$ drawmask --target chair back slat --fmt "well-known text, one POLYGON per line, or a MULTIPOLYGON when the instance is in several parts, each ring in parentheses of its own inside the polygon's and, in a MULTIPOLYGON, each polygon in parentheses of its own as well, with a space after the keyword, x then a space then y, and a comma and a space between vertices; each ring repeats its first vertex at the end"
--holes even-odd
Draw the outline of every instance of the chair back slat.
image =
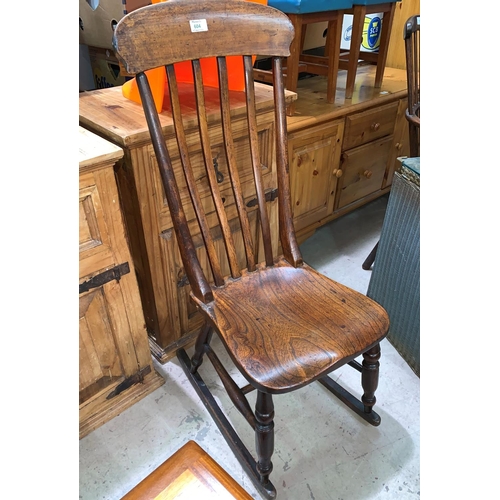
POLYGON ((406 64, 408 88, 408 102, 409 113, 413 114, 416 106, 420 104, 420 22, 420 15, 416 15, 410 17, 405 24, 404 29, 403 36, 405 43, 405 48, 406 64))
POLYGON ((256 114, 255 107, 255 94, 252 61, 250 56, 244 56, 244 66, 247 108, 248 128, 252 166, 257 196, 260 224, 262 232, 266 265, 273 265, 273 259, 271 243, 271 235, 269 217, 267 212, 265 196, 263 185, 258 142, 256 114))
POLYGON ((227 55, 257 54, 263 56, 278 56, 287 57, 290 53, 290 32, 293 40, 293 29, 287 15, 278 11, 270 15, 270 8, 259 3, 228 0, 170 0, 133 11, 115 27, 113 39, 113 46, 129 74, 136 74, 142 71, 176 62, 227 55), (192 20, 204 20, 204 28, 194 34, 192 20), (134 37, 121 36, 121 32, 132 28, 134 37), (151 43, 151 33, 155 33, 155 43, 151 43), (156 43, 160 40, 176 43, 156 43))
POLYGON ((236 250, 231 230, 218 184, 217 178, 213 163, 205 103, 203 82, 200 61, 196 59, 192 61, 193 66, 195 91, 199 129, 205 167, 206 172, 213 200, 222 232, 232 277, 235 278, 242 276, 238 265, 236 250))
POLYGON ((303 261, 295 234, 291 204, 288 155, 286 112, 282 74, 282 63, 281 58, 276 57, 272 59, 273 82, 273 86, 275 90, 275 117, 276 139, 276 161, 278 166, 277 173, 278 178, 279 200, 279 235, 284 257, 296 267, 302 265, 303 261))
POLYGON ((177 82, 173 65, 167 65, 166 70, 170 92, 169 92, 172 114, 177 142, 179 149, 180 157, 187 185, 205 245, 215 284, 219 286, 223 285, 224 281, 218 257, 215 248, 214 243, 196 183, 191 163, 184 127, 182 122, 181 109, 178 93, 177 82))
POLYGON ((231 127, 229 91, 226 57, 217 57, 221 110, 221 114, 226 157, 236 205, 241 228, 248 270, 251 271, 255 270, 256 262, 250 225, 244 201, 242 194, 240 178, 236 164, 233 135, 231 127))

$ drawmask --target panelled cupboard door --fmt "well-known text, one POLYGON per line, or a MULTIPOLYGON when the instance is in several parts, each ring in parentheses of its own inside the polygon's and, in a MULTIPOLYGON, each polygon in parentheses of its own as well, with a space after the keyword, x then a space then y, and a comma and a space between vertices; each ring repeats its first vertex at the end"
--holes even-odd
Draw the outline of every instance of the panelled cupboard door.
POLYGON ((291 198, 295 230, 298 231, 330 215, 333 211, 338 179, 342 174, 338 167, 339 165, 344 124, 344 120, 341 119, 290 134, 288 147, 290 168, 291 198))
POLYGON ((337 209, 343 208, 352 203, 381 189, 385 174, 393 143, 393 135, 389 136, 358 147, 342 153, 341 167, 343 174, 340 179, 339 188, 338 204, 337 209))
POLYGON ((122 292, 123 287, 127 285, 127 276, 122 276, 119 285, 114 279, 102 286, 80 295, 79 304, 79 331, 80 335, 79 368, 80 404, 87 403, 92 398, 107 397, 119 383, 137 373, 139 369, 133 338, 130 334, 131 328, 122 292))

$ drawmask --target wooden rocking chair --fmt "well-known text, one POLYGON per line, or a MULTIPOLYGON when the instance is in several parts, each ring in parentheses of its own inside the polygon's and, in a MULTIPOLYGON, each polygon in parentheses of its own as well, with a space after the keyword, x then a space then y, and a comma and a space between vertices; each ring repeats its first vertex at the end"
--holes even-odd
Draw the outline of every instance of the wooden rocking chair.
POLYGON ((356 413, 372 425, 380 425, 380 417, 373 409, 379 373, 380 342, 387 334, 389 323, 386 311, 369 298, 320 274, 303 262, 295 236, 290 201, 285 94, 282 79, 282 58, 287 58, 294 33, 288 16, 260 3, 232 0, 170 0, 139 9, 125 16, 117 25, 113 41, 116 54, 128 72, 136 77, 182 260, 191 288, 191 298, 205 319, 191 358, 180 348, 177 355, 181 365, 229 445, 259 491, 267 498, 276 498, 276 490, 270 480, 274 447, 273 396, 296 390, 317 380, 356 413), (272 57, 274 77, 273 88, 276 153, 271 167, 279 214, 279 253, 272 245, 273 226, 265 204, 270 205, 263 180, 255 107, 255 88, 252 69, 252 53, 272 57), (214 168, 209 133, 200 58, 216 57, 218 65, 221 136, 224 144, 228 175, 222 180, 214 168), (211 361, 231 400, 255 431, 256 459, 243 443, 202 379, 199 368, 205 356, 211 361), (175 125, 177 146, 168 150, 145 71, 162 65, 166 68, 172 117, 175 125), (200 144, 188 143, 183 125, 181 85, 176 82, 174 63, 191 60, 195 82, 191 87, 198 116, 200 144), (253 173, 242 180, 234 148, 230 101, 235 96, 246 100, 248 149, 253 173), (328 373, 348 363, 360 372, 364 394, 360 400, 349 393, 329 377, 328 373), (228 91, 226 56, 243 56, 246 91, 241 92, 228 91), (211 345, 213 331, 219 336, 232 361, 248 382, 243 389, 236 385, 211 345), (230 206, 220 190, 225 181, 230 185, 234 203, 230 206), (245 394, 257 390, 255 412, 251 408, 245 394), (197 241, 193 241, 193 226, 197 225, 197 241), (194 160, 190 155, 195 149, 198 155, 194 160), (171 161, 173 150, 179 160, 171 161), (244 248, 240 256, 235 248, 244 248), (362 355, 362 364, 354 359, 362 355))

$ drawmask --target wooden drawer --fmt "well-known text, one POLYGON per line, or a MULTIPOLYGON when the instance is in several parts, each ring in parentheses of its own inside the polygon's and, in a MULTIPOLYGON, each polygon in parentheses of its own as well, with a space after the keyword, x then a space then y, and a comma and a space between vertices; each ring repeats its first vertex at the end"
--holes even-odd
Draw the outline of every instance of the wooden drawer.
POLYGON ((344 151, 357 147, 393 133, 396 118, 398 110, 398 102, 394 102, 389 104, 362 112, 353 114, 346 117, 346 123, 342 150, 344 151))
POLYGON ((341 169, 343 174, 340 180, 339 195, 337 209, 342 208, 376 191, 381 189, 385 174, 393 140, 393 136, 389 136, 369 144, 353 149, 342 154, 342 158, 341 169))

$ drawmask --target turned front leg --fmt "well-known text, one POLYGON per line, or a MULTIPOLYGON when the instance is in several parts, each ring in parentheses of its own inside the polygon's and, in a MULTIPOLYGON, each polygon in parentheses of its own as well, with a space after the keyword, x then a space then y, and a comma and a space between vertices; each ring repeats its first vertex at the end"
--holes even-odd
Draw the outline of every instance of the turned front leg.
POLYGON ((379 374, 380 344, 377 344, 369 350, 363 353, 362 374, 361 380, 364 393, 361 399, 364 405, 364 413, 371 413, 373 407, 376 401, 375 392, 378 386, 379 374))
POLYGON ((260 482, 265 485, 269 482, 269 476, 273 468, 271 459, 274 449, 274 408, 272 395, 258 391, 257 395, 255 415, 256 419, 255 432, 255 438, 257 457, 257 470, 260 475, 260 482))

